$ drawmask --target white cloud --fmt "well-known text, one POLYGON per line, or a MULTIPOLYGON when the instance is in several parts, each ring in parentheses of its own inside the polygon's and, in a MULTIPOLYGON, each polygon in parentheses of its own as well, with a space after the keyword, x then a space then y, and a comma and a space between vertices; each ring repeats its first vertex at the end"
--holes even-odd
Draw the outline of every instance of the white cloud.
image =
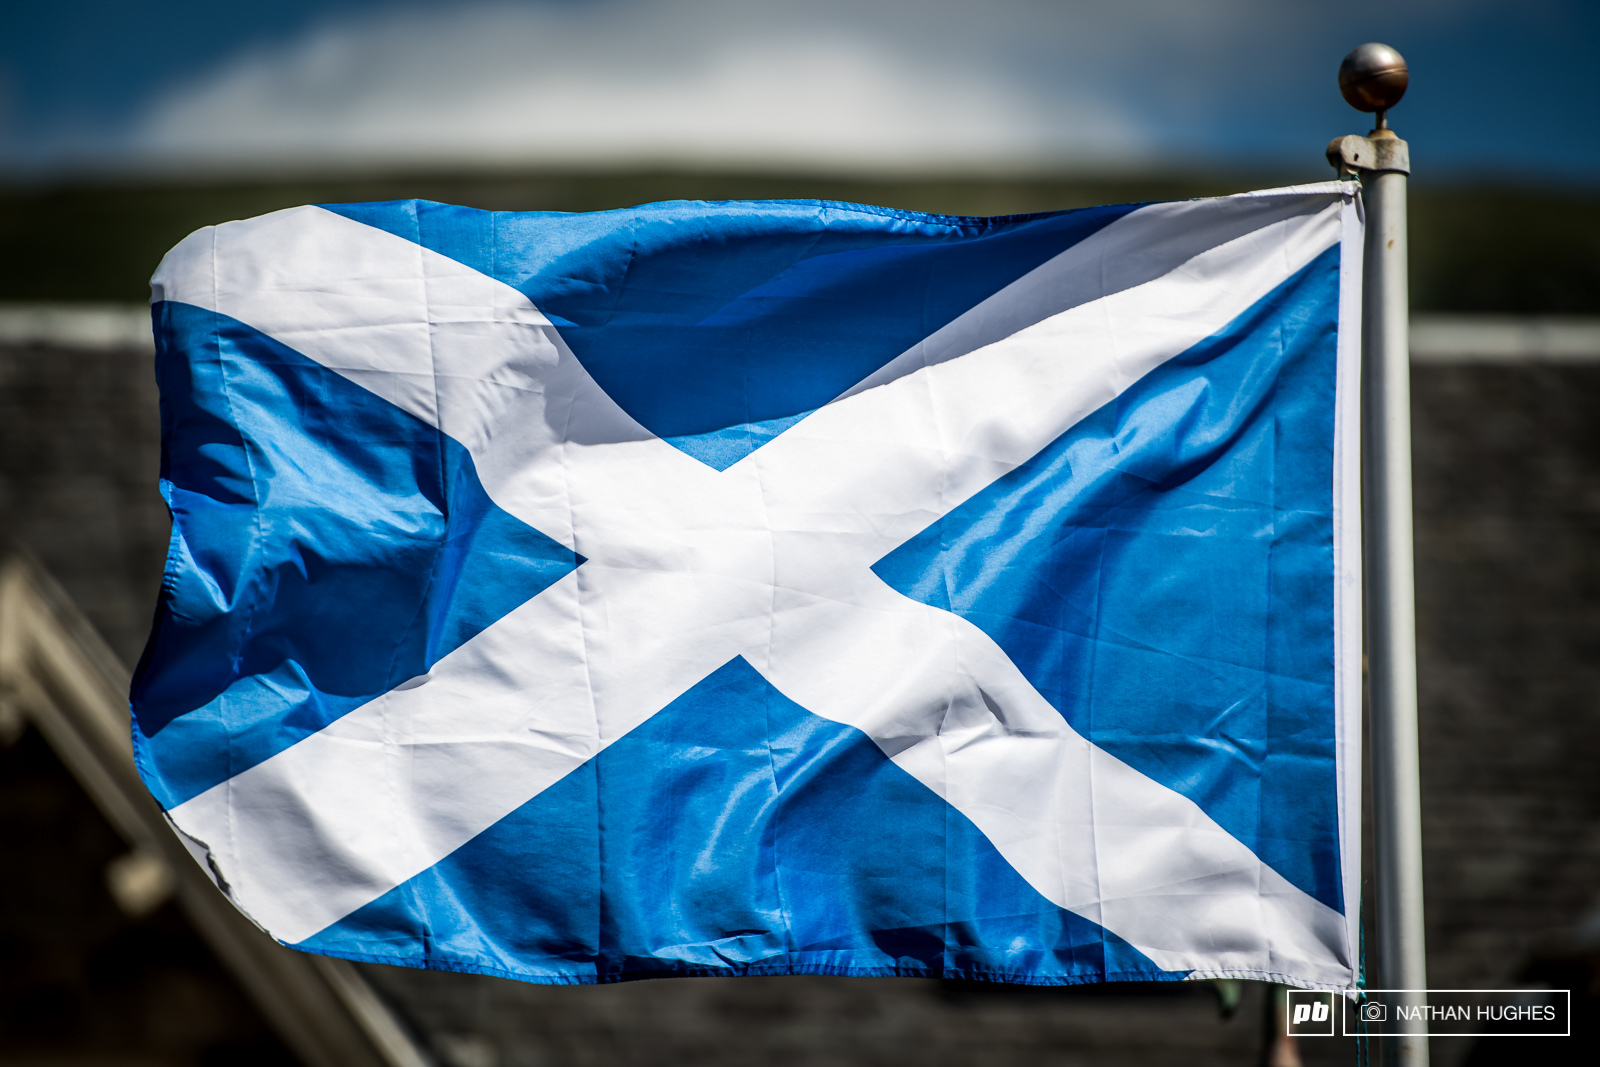
POLYGON ((1365 35, 1456 22, 1504 0, 1350 0, 1345 5, 1296 0, 473 0, 455 5, 394 0, 394 5, 313 24, 287 41, 248 43, 164 85, 127 123, 85 130, 68 127, 2 153, 44 168, 125 167, 246 171, 396 164, 695 165, 929 171, 1111 165, 1188 159, 1320 158, 1319 146, 1350 121, 1332 87, 1338 56, 1365 35))
POLYGON ((321 25, 288 44, 249 51, 157 97, 125 138, 121 150, 143 161, 220 166, 344 162, 706 163, 769 166, 965 169, 996 164, 1128 162, 1147 153, 1149 134, 1103 82, 1105 42, 1087 18, 1088 34, 1059 33, 1058 5, 999 0, 989 10, 949 3, 855 5, 827 0, 750 6, 719 0, 611 0, 581 5, 483 3, 444 9, 401 9, 321 25), (1076 67, 1077 76, 1061 77, 1051 59, 1076 67), (1039 40, 1040 22, 1055 42, 1039 40))

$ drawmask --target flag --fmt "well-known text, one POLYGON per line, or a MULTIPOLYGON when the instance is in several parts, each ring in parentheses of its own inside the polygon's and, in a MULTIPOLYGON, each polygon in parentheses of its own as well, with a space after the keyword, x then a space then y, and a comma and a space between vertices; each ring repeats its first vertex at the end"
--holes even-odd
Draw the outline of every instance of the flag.
POLYGON ((1234 976, 1341 989, 1354 985, 1359 841, 1358 305, 1361 223, 1353 183, 1327 183, 1224 198, 989 218, 939 216, 829 202, 676 202, 591 214, 487 212, 420 201, 303 207, 197 231, 168 254, 152 281, 164 448, 160 483, 174 523, 155 626, 132 687, 136 757, 145 782, 221 891, 280 943, 331 956, 565 984, 682 975, 917 975, 1044 984, 1234 976))

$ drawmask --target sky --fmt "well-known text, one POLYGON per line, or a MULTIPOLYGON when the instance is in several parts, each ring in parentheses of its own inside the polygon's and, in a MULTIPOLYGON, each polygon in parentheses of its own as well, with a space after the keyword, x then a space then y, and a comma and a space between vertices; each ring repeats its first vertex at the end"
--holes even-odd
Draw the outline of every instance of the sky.
POLYGON ((450 4, 389 0, 275 0, 245 5, 198 0, 9 0, 0 16, 0 178, 28 179, 110 174, 175 175, 501 166, 562 168, 710 167, 841 173, 1005 173, 1290 165, 1320 153, 1329 138, 1370 125, 1340 100, 1334 79, 1340 58, 1356 43, 1382 39, 1406 55, 1414 83, 1391 122, 1410 143, 1418 174, 1462 180, 1480 174, 1600 186, 1600 6, 1597 0, 543 0, 466 0, 450 4))

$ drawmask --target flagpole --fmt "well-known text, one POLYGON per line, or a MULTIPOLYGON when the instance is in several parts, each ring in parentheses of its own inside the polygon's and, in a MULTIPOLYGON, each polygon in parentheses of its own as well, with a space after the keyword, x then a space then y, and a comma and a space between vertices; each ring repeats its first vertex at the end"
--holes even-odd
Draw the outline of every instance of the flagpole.
MULTIPOLYGON (((1387 126, 1386 113, 1404 95, 1409 75, 1400 53, 1382 44, 1365 44, 1352 51, 1341 64, 1338 83, 1346 100, 1360 111, 1376 112, 1376 126, 1367 137, 1339 137, 1328 148, 1329 159, 1342 173, 1360 175, 1366 216, 1366 243, 1363 268, 1363 481, 1365 548, 1364 561, 1379 989, 1426 990, 1422 878, 1410 429, 1406 194, 1409 171, 1408 145, 1387 126)), ((1386 1066, 1427 1067, 1429 1042, 1424 1031, 1385 1039, 1386 1066)))

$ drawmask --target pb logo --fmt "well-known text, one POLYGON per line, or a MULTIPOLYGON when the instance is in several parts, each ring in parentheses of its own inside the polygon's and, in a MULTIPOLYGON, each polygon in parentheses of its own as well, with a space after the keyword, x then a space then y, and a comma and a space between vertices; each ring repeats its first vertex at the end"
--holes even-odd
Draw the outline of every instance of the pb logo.
POLYGON ((1334 1036, 1333 993, 1320 991, 1288 990, 1286 994, 1286 1013, 1287 1033, 1296 1036, 1334 1036))

